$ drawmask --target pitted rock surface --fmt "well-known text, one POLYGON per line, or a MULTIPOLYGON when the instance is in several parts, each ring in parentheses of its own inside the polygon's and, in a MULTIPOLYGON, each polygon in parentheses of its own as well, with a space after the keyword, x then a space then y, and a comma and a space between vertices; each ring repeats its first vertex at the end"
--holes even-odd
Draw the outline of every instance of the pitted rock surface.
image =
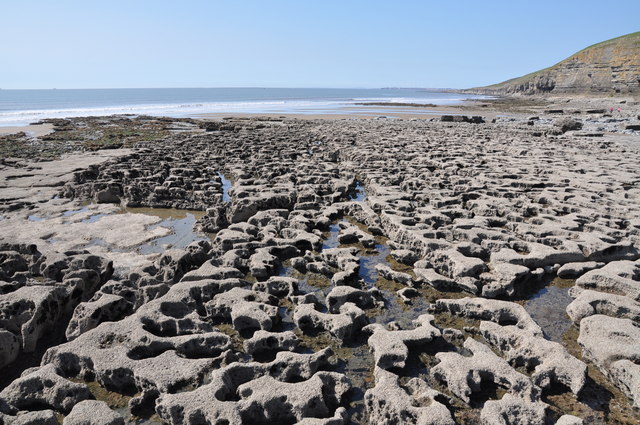
POLYGON ((89 300, 111 276, 113 272, 112 263, 87 252, 70 252, 44 256, 38 251, 35 245, 30 246, 7 244, 0 244, 0 251, 4 260, 0 266, 0 273, 2 277, 2 292, 0 296, 0 339, 2 343, 0 350, 0 369, 10 364, 17 359, 21 352, 30 354, 38 348, 40 341, 67 323, 75 307, 82 302, 89 300))
MULTIPOLYGON (((164 246, 143 264, 114 275, 109 258, 82 251, 44 252, 56 242, 35 231, 38 245, 3 242, 0 246, 0 367, 20 367, 23 375, 0 388, 0 421, 7 423, 52 423, 64 413, 64 423, 132 424, 139 420, 176 425, 227 424, 355 425, 376 424, 572 424, 584 418, 607 424, 638 413, 640 395, 637 346, 640 311, 640 150, 608 137, 596 139, 556 124, 556 117, 542 114, 536 121, 522 118, 418 120, 343 120, 235 119, 202 124, 203 131, 176 132, 78 170, 71 181, 55 182, 59 198, 40 204, 12 202, 2 206, 10 220, 61 205, 90 201, 88 208, 102 208, 109 224, 119 221, 113 211, 126 207, 200 210, 195 231, 208 232, 179 248, 164 246), (558 307, 569 327, 561 343, 546 339, 544 325, 525 302, 553 285, 563 285, 576 300, 558 307), (38 366, 22 364, 20 355, 46 349, 38 366), (56 330, 60 340, 44 338, 56 330)), ((582 131, 616 127, 601 115, 581 119, 582 131)), ((125 256, 143 247, 131 246, 129 251, 104 250, 108 254, 125 256)))

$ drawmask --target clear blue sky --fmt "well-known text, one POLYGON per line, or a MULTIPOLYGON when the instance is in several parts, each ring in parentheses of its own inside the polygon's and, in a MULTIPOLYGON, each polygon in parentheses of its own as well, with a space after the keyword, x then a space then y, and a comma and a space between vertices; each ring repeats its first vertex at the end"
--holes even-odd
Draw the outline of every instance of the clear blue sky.
POLYGON ((591 44, 640 30, 640 0, 593 1, 589 0, 520 1, 460 0, 452 1, 298 0, 154 1, 140 0, 70 1, 0 0, 0 88, 195 87, 259 86, 264 87, 470 87, 498 82, 549 66, 591 44))

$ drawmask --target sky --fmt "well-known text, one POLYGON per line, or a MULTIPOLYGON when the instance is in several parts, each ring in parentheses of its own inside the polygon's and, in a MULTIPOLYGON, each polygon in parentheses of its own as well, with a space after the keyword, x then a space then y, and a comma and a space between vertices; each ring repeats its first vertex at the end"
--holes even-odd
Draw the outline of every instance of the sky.
POLYGON ((0 89, 167 87, 416 87, 467 88, 495 83, 549 66, 594 43, 640 30, 640 0, 597 1, 587 0, 522 1, 460 0, 453 1, 355 0, 185 0, 181 1, 145 0, 74 1, 0 0, 0 89))

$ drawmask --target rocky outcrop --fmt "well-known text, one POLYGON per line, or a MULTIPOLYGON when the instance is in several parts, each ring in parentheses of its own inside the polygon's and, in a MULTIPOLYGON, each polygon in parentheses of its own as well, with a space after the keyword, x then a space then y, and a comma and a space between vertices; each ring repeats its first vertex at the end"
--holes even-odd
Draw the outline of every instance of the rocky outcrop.
POLYGON ((532 377, 535 384, 544 389, 552 389, 559 385, 566 385, 574 394, 579 395, 586 383, 587 375, 587 366, 581 361, 570 355, 561 344, 550 341, 514 326, 501 326, 491 322, 481 322, 479 329, 483 336, 494 348, 503 353, 512 366, 517 367, 523 366, 528 370, 533 370, 532 377))
POLYGON ((365 407, 372 423, 399 425, 408 423, 430 425, 451 425, 455 424, 450 412, 444 403, 446 399, 442 394, 428 386, 426 382, 418 378, 414 378, 408 381, 404 387, 400 385, 398 375, 376 366, 374 373, 376 384, 374 388, 368 390, 365 394, 365 407))
POLYGON ((513 325, 520 329, 526 330, 533 335, 538 336, 542 336, 542 332, 539 326, 530 316, 522 306, 510 302, 480 298, 464 298, 457 300, 445 299, 437 300, 434 306, 435 310, 441 312, 445 311, 450 314, 472 319, 485 320, 489 320, 501 325, 513 325))
POLYGON ((619 319, 601 315, 592 315, 580 321, 580 334, 578 342, 582 348, 585 357, 597 365, 603 373, 609 377, 616 385, 632 399, 636 407, 640 407, 640 367, 637 363, 640 358, 640 329, 629 319, 619 319))
POLYGON ((529 379, 526 375, 518 372, 514 369, 504 360, 499 357, 487 346, 473 339, 469 338, 464 342, 464 346, 473 354, 469 358, 456 353, 437 353, 436 357, 441 361, 433 368, 433 374, 439 380, 445 382, 448 388, 457 396, 468 403, 472 394, 481 391, 482 380, 486 379, 497 385, 504 387, 512 394, 526 400, 535 401, 539 400, 540 390, 529 379))
POLYGON ((113 274, 112 262, 85 252, 70 252, 44 256, 33 246, 6 244, 0 244, 0 256, 5 258, 0 267, 0 274, 4 294, 0 294, 0 340, 2 344, 0 351, 0 368, 12 363, 21 352, 30 353, 35 351, 41 341, 68 322, 74 309, 78 304, 91 298, 94 294, 113 274))
POLYGON ((640 32, 630 34, 609 40, 586 48, 555 65, 549 68, 495 85, 471 89, 470 91, 498 95, 521 94, 529 95, 538 94, 583 94, 588 93, 595 94, 640 93, 640 32))
MULTIPOLYGON (((395 368, 403 368, 409 353, 409 346, 429 344, 435 338, 440 335, 440 330, 433 325, 434 316, 430 315, 421 315, 413 323, 417 326, 413 329, 408 330, 392 329, 390 330, 379 324, 367 325, 362 331, 372 333, 368 340, 368 344, 374 352, 375 367, 386 369, 395 368)), ((389 327, 394 328, 395 324, 391 323, 389 327)))
POLYGON ((323 330, 327 331, 338 338, 347 340, 353 337, 368 321, 365 315, 364 311, 351 302, 347 302, 339 308, 339 312, 335 314, 318 312, 315 308, 313 304, 302 304, 296 307, 294 312, 293 319, 296 324, 304 332, 314 332, 319 330, 323 330))
POLYGON ((85 400, 75 405, 69 415, 64 418, 63 425, 125 425, 124 418, 111 409, 105 402, 94 400, 85 400))
POLYGON ((121 207, 96 202, 80 207, 75 199, 42 199, 41 205, 18 203, 13 197, 31 182, 17 173, 31 173, 45 164, 17 165, 10 159, 0 160, 0 174, 14 191, 2 187, 0 233, 26 244, 0 249, 0 345, 0 360, 11 363, 0 374, 0 421, 13 424, 52 423, 64 413, 67 421, 121 422, 115 411, 127 422, 160 420, 170 424, 269 424, 344 425, 350 423, 429 424, 477 423, 508 424, 577 423, 571 412, 594 423, 608 423, 618 409, 628 417, 638 393, 635 373, 640 234, 638 152, 631 142, 631 123, 603 112, 571 112, 572 123, 559 114, 543 113, 526 119, 516 115, 473 124, 451 120, 225 120, 203 132, 179 132, 136 148, 126 155, 78 172, 73 182, 54 182, 61 195, 151 207, 200 208, 198 227, 216 233, 208 236, 191 230, 194 219, 182 222, 188 230, 166 224, 178 221, 174 210, 143 210, 163 216, 144 221, 140 209, 117 215, 121 207), (23 325, 34 326, 38 349, 48 347, 47 338, 53 329, 61 338, 43 354, 23 351, 23 325), (142 260, 109 276, 107 265, 94 259, 136 257, 142 260), (155 239, 143 243, 118 225, 134 221, 155 239), (39 291, 63 292, 68 287, 78 300, 65 305, 39 291), (566 344, 579 326, 583 357, 566 344), (97 225, 108 238, 101 241, 78 236, 97 225), (594 139, 585 133, 607 130, 624 136, 594 139), (48 250, 39 255, 27 243, 33 239, 48 250), (30 295, 39 307, 22 309, 30 295), (67 318, 50 325, 62 307, 67 318), (602 394, 608 382, 622 389, 602 394), (106 256, 86 254, 84 249, 104 252, 106 256), (68 248, 55 252, 63 237, 68 248), (113 239, 128 241, 114 246, 113 239))
POLYGON ((307 355, 280 353, 274 362, 263 364, 258 363, 246 364, 235 363, 216 371, 211 377, 211 383, 189 392, 163 395, 157 402, 156 409, 161 418, 169 424, 197 424, 201 419, 214 423, 221 421, 231 424, 254 423, 294 423, 306 417, 324 417, 331 416, 329 412, 335 409, 350 386, 345 376, 337 373, 317 371, 326 364, 331 351, 325 350, 317 354, 307 355), (235 393, 240 399, 233 400, 235 393))
POLYGON ((24 373, 22 377, 16 380, 0 392, 0 400, 20 410, 33 410, 47 408, 63 413, 68 413, 77 403, 92 398, 91 394, 86 385, 74 383, 62 377, 60 371, 52 365, 47 365, 24 373))

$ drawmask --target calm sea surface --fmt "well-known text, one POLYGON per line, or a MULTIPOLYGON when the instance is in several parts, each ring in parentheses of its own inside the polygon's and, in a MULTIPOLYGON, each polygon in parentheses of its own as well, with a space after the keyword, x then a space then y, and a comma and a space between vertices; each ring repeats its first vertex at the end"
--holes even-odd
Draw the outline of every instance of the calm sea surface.
POLYGON ((367 108, 356 104, 369 102, 420 103, 442 105, 455 104, 478 96, 425 89, 330 89, 284 88, 166 88, 162 89, 98 89, 0 90, 0 126, 21 125, 47 118, 85 116, 100 116, 116 114, 141 114, 178 117, 191 116, 207 113, 288 113, 311 114, 360 113, 367 108))

